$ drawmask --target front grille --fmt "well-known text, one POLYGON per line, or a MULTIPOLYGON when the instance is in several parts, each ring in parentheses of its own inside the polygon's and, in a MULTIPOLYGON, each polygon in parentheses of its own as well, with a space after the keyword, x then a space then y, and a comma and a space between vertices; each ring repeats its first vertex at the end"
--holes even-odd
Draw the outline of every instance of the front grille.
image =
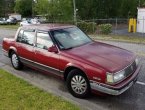
POLYGON ((133 73, 134 73, 137 68, 136 62, 134 61, 131 65, 126 68, 125 69, 125 77, 127 77, 131 75, 133 73))

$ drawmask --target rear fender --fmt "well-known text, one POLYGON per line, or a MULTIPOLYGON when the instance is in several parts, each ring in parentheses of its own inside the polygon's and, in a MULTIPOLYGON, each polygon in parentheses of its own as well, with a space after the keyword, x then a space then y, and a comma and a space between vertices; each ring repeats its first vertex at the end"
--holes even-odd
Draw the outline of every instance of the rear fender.
POLYGON ((8 53, 9 58, 11 56, 11 52, 14 51, 16 53, 17 53, 17 49, 15 47, 11 46, 10 47, 10 48, 8 52, 8 53))

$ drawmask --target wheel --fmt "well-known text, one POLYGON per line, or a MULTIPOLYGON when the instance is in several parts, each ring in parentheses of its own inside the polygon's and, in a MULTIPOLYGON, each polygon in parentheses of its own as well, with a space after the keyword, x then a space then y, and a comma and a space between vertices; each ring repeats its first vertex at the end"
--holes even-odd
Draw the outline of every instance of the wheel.
POLYGON ((11 61, 12 65, 15 69, 19 70, 23 68, 23 65, 20 61, 18 55, 14 52, 12 52, 11 55, 11 61))
POLYGON ((70 93, 74 96, 78 98, 85 98, 89 96, 90 90, 90 86, 89 82, 87 78, 84 74, 84 73, 77 69, 73 69, 75 70, 70 71, 67 78, 67 87, 70 93))

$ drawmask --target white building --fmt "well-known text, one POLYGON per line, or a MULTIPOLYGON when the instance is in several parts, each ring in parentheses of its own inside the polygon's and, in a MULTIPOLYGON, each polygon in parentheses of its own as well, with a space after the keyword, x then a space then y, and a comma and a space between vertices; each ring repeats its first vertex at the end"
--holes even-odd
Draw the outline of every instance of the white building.
POLYGON ((145 33, 145 8, 138 8, 137 22, 137 32, 144 33, 145 33))
POLYGON ((9 17, 10 18, 14 17, 15 18, 19 21, 21 21, 21 15, 16 13, 12 13, 14 14, 10 14, 9 17))

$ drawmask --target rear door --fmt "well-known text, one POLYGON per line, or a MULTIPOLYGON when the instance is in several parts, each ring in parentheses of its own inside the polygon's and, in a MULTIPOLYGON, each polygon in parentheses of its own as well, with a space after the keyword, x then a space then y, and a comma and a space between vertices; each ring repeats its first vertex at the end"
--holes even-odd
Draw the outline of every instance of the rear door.
POLYGON ((31 60, 31 63, 34 59, 34 48, 35 34, 35 30, 32 29, 26 30, 21 29, 18 34, 17 41, 17 53, 21 59, 21 60, 25 60, 25 62, 30 62, 31 60))

